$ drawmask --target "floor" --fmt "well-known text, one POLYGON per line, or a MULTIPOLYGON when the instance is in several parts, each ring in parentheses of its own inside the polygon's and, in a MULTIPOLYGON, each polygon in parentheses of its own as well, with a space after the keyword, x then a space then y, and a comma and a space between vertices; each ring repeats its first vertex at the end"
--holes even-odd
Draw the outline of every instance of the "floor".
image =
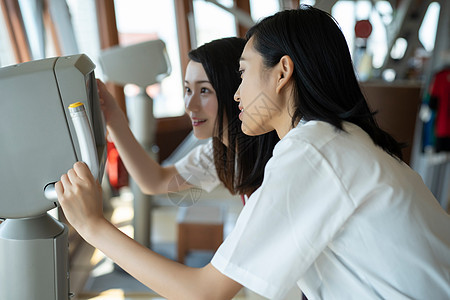
MULTIPOLYGON (((163 299, 152 291, 122 270, 100 252, 83 241, 71 260, 70 275, 70 290, 74 293, 73 300, 97 300, 104 299, 112 300, 163 299)), ((152 214, 152 225, 151 238, 153 250, 172 259, 176 259, 176 222, 178 207, 171 205, 164 205, 155 209, 152 214)), ((120 196, 111 198, 110 206, 111 210, 109 215, 111 222, 128 235, 133 236, 132 220, 133 216, 132 195, 126 188, 120 196)), ((186 265, 204 264, 208 263, 214 253, 206 251, 189 254, 186 258, 186 265)), ((260 300, 264 298, 244 288, 234 299, 239 300, 260 300)), ((241 204, 237 202, 237 207, 231 208, 225 232, 230 230, 230 222, 236 218, 241 204)))

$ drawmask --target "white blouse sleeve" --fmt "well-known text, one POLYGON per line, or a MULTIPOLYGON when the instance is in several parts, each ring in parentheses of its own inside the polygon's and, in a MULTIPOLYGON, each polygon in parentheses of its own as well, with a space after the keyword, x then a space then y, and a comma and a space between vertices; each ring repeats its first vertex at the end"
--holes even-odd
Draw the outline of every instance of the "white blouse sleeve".
POLYGON ((213 154, 212 141, 209 141, 208 143, 197 146, 187 155, 177 162, 174 165, 180 175, 191 184, 200 188, 208 192, 210 192, 221 183, 218 177, 214 163, 214 158, 213 154))
POLYGON ((354 206, 333 169, 319 151, 309 144, 298 140, 282 140, 275 149, 274 154, 266 167, 263 184, 251 197, 243 209, 235 227, 214 256, 212 262, 213 266, 227 276, 259 294, 272 299, 282 299, 303 275, 341 228, 354 210, 354 206))

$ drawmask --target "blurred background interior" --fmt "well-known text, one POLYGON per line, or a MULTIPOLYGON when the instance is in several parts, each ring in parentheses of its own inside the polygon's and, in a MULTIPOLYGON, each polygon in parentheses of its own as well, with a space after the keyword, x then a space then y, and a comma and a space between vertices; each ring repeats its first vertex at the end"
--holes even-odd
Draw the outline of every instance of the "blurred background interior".
MULTIPOLYGON (((0 67, 50 57, 84 53, 96 64, 95 76, 108 82, 108 87, 128 115, 132 129, 151 156, 163 164, 173 163, 202 141, 196 140, 191 131, 191 121, 184 111, 183 88, 184 71, 188 62, 187 51, 217 38, 233 36, 245 36, 247 29, 260 19, 281 10, 298 7, 299 3, 313 5, 332 14, 340 25, 348 43, 358 77, 371 108, 378 111, 376 117, 381 127, 409 146, 404 149, 404 160, 420 174, 441 205, 448 210, 450 171, 449 136, 436 136, 435 123, 440 107, 449 107, 450 96, 439 94, 439 74, 449 74, 450 62, 450 1, 444 0, 238 0, 0 0, 0 67), (163 41, 163 48, 142 56, 151 62, 161 50, 167 63, 163 77, 150 74, 132 74, 129 76, 156 77, 154 81, 139 85, 132 79, 116 78, 117 73, 123 75, 127 72, 106 59, 110 49, 123 49, 155 40, 163 41), (143 98, 144 109, 138 104, 143 98)), ((116 225, 139 242, 168 257, 191 266, 202 266, 209 262, 217 245, 208 241, 196 243, 199 235, 211 237, 217 234, 221 240, 230 232, 242 207, 240 197, 231 195, 221 186, 210 193, 199 190, 167 195, 150 196, 142 195, 130 178, 114 151, 113 145, 109 145, 108 170, 103 181, 105 211, 116 225), (194 234, 188 230, 192 224, 202 225, 194 234)), ((75 295, 73 299, 159 299, 157 295, 124 272, 101 253, 87 245, 75 232, 70 232, 70 261, 71 289, 75 295)), ((262 299, 246 290, 242 290, 235 299, 262 299)), ((62 213, 56 209, 52 213, 63 221, 62 213)), ((300 295, 293 293, 288 299, 298 299, 300 295)))

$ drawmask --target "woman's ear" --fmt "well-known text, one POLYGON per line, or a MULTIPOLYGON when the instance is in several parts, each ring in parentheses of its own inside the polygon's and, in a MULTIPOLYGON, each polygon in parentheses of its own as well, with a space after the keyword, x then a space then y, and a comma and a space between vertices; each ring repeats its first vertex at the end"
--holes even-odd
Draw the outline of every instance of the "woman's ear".
POLYGON ((278 81, 276 87, 276 93, 280 93, 283 87, 285 87, 290 80, 292 76, 294 68, 294 65, 292 60, 288 55, 284 55, 280 60, 278 68, 279 72, 278 73, 278 81))

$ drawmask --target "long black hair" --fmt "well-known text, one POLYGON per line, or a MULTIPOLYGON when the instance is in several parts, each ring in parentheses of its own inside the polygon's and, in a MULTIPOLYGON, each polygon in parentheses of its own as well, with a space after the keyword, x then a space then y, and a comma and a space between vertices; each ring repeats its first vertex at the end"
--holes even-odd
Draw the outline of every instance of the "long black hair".
POLYGON ((193 61, 201 63, 210 82, 215 90, 218 102, 218 110, 213 137, 213 144, 214 162, 219 178, 232 194, 250 194, 261 185, 265 166, 272 154, 273 148, 279 139, 274 131, 258 137, 246 136, 241 129, 241 121, 237 118, 240 112, 237 104, 234 100, 234 94, 241 82, 238 72, 239 68, 239 60, 246 42, 245 39, 232 37, 215 40, 205 44, 196 49, 189 52, 188 56, 193 61), (227 146, 223 143, 225 131, 226 132, 227 146))
POLYGON ((391 136, 380 128, 375 121, 373 112, 371 112, 362 93, 355 74, 346 40, 337 23, 332 16, 325 12, 307 5, 301 5, 298 9, 282 11, 264 19, 254 26, 247 32, 246 39, 253 38, 254 49, 262 55, 265 66, 269 68, 277 64, 283 55, 288 55, 294 63, 294 109, 292 121, 292 125, 296 124, 300 119, 325 121, 342 130, 342 122, 346 121, 356 124, 369 134, 374 143, 382 148, 392 156, 402 158, 401 145, 391 136))

